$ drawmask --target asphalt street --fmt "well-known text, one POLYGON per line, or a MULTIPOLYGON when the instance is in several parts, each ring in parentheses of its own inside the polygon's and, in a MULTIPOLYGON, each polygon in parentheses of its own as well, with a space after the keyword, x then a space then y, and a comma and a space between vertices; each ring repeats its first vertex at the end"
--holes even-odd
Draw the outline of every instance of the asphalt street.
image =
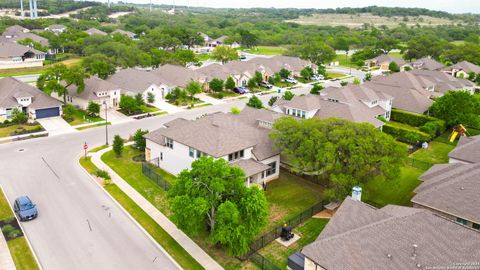
MULTIPOLYGON (((177 265, 129 219, 101 188, 85 173, 77 161, 82 154, 85 141, 91 147, 99 146, 105 143, 105 127, 98 127, 79 132, 4 144, 0 144, 0 181, 11 203, 17 196, 28 195, 36 203, 39 210, 39 217, 35 220, 23 223, 25 231, 44 269, 50 270, 99 269, 178 269, 177 265)), ((116 134, 127 137, 139 128, 153 130, 161 127, 163 123, 179 117, 194 119, 204 114, 222 111, 229 112, 231 107, 244 108, 247 98, 211 106, 109 126, 109 142, 116 134)), ((309 93, 309 87, 294 90, 295 94, 309 93)), ((272 95, 260 96, 265 105, 272 95)))

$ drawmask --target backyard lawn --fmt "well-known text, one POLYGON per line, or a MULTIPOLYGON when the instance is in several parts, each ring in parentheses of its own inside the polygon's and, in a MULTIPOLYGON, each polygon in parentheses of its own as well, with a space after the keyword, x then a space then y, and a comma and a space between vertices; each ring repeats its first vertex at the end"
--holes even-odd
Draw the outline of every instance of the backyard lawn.
POLYGON ((15 135, 18 135, 15 133, 22 132, 22 134, 24 134, 42 131, 43 127, 39 124, 38 123, 34 125, 26 124, 18 124, 10 126, 4 127, 0 127, 0 138, 3 137, 7 137, 15 135))
POLYGON ((410 155, 410 157, 419 160, 433 164, 448 163, 449 158, 448 157, 448 153, 453 150, 455 146, 451 144, 446 144, 441 142, 435 141, 431 141, 427 149, 420 149, 410 155))
POLYGON ((283 47, 273 46, 259 46, 249 49, 243 49, 242 51, 253 54, 268 55, 272 55, 270 56, 276 55, 280 55, 284 54, 287 50, 287 49, 283 47))
POLYGON ((307 245, 315 241, 318 236, 327 224, 330 219, 323 219, 311 218, 306 221, 297 227, 293 230, 294 234, 299 235, 301 238, 287 248, 276 241, 272 242, 265 247, 259 251, 259 253, 282 269, 286 269, 288 261, 288 257, 301 249, 307 245))

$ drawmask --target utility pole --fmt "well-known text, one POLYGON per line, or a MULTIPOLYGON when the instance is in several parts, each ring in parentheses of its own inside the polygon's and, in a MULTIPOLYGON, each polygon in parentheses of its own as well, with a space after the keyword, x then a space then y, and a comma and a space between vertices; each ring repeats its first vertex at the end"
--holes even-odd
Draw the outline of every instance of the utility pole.
POLYGON ((31 19, 35 18, 34 17, 33 4, 33 0, 29 0, 29 7, 30 13, 29 11, 30 15, 29 13, 31 19))
POLYGON ((38 18, 38 13, 37 4, 37 0, 33 0, 34 13, 34 17, 35 19, 38 18))
POLYGON ((25 16, 24 8, 23 4, 23 0, 20 0, 21 15, 22 18, 26 17, 25 16))

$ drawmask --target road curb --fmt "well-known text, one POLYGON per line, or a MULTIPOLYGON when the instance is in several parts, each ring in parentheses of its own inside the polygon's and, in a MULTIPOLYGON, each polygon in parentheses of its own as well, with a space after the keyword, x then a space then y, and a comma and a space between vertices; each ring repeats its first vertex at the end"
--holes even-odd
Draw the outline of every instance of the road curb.
POLYGON ((22 231, 22 233, 26 240, 27 244, 29 247, 38 266, 40 270, 43 270, 43 268, 30 241, 29 240, 28 236, 27 236, 21 223, 18 219, 13 210, 11 206, 12 205, 5 193, 2 186, 0 186, 0 190, 3 195, 5 198, 9 206, 11 211, 14 213, 14 216, 22 231))
MULTIPOLYGON (((78 164, 81 168, 102 191, 121 209, 126 215, 154 244, 173 262, 179 269, 183 269, 169 253, 150 235, 130 214, 110 193, 106 191, 104 187, 100 184, 97 181, 79 162, 80 159, 84 157, 82 154, 78 156, 77 161, 78 159, 78 164)), ((113 147, 107 147, 109 148, 102 149, 102 150, 95 153, 100 153, 104 150, 109 150, 113 147)), ((99 169, 103 169, 98 167, 97 167, 99 169)), ((136 202, 134 202, 137 206, 136 202)))

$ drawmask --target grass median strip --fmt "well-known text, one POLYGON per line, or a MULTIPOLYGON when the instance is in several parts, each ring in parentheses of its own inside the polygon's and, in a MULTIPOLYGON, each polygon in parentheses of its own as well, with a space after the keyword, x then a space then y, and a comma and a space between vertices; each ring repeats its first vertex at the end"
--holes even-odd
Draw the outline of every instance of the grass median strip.
MULTIPOLYGON (((110 184, 103 187, 151 236, 159 244, 174 258, 177 263, 181 265, 185 269, 203 269, 203 267, 189 254, 157 223, 118 187, 114 184, 110 184)), ((83 156, 79 161, 80 163, 89 173, 94 174, 98 169, 92 162, 89 156, 86 160, 83 156)))

